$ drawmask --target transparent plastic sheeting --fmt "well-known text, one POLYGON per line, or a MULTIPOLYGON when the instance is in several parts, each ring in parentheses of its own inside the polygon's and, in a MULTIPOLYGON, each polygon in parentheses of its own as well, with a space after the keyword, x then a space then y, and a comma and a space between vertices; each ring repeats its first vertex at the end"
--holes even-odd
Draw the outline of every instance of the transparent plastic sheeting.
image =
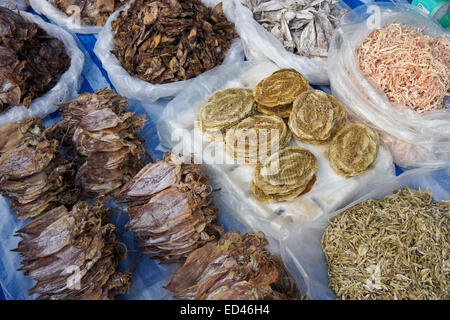
POLYGON ((381 182, 377 183, 371 191, 361 190, 352 196, 353 202, 346 207, 318 220, 302 224, 293 224, 284 226, 282 231, 285 236, 281 242, 281 252, 282 258, 288 269, 303 293, 308 295, 312 299, 337 299, 334 293, 328 286, 328 270, 325 256, 322 249, 321 243, 321 239, 327 225, 327 218, 332 218, 349 208, 363 201, 370 199, 379 199, 392 194, 396 190, 406 187, 423 190, 428 189, 433 195, 434 200, 441 201, 450 199, 450 181, 447 179, 450 174, 450 165, 442 169, 432 169, 420 168, 409 170, 397 177, 393 178, 388 178, 381 182))
POLYGON ((381 144, 375 166, 365 174, 351 178, 340 177, 333 172, 326 157, 328 145, 313 145, 300 142, 293 138, 290 144, 305 148, 311 151, 318 159, 318 170, 316 174, 317 179, 311 191, 304 195, 291 201, 268 204, 258 201, 251 196, 249 184, 252 178, 254 168, 243 164, 238 164, 224 152, 223 142, 209 142, 198 130, 194 130, 194 122, 203 103, 214 93, 226 88, 239 87, 254 88, 259 81, 278 70, 277 66, 269 62, 251 62, 247 61, 226 66, 221 66, 200 76, 185 90, 167 105, 157 125, 161 143, 165 147, 176 153, 182 153, 186 155, 194 153, 197 162, 203 163, 213 183, 213 187, 220 189, 217 199, 233 215, 252 230, 264 232, 269 238, 278 239, 280 235, 280 227, 286 223, 315 220, 322 216, 347 204, 354 193, 360 190, 368 190, 373 182, 379 179, 388 179, 395 176, 395 171, 391 156, 387 148, 381 144))
POLYGON ((80 21, 77 22, 77 13, 80 9, 75 4, 73 7, 71 16, 66 15, 65 13, 61 11, 51 3, 47 0, 29 0, 30 5, 34 11, 45 16, 56 24, 72 32, 82 34, 95 34, 99 32, 103 28, 100 26, 96 26, 86 25, 80 24, 80 21))
MULTIPOLYGON (((107 71, 110 80, 119 94, 128 98, 147 103, 154 102, 161 98, 172 97, 186 89, 193 80, 192 79, 165 84, 152 84, 136 77, 131 76, 121 65, 115 55, 110 52, 115 49, 115 45, 113 41, 114 36, 111 30, 111 24, 117 17, 121 11, 125 10, 129 7, 129 3, 115 12, 109 17, 104 27, 98 36, 98 40, 93 50, 102 63, 103 68, 107 71)), ((235 39, 232 44, 230 49, 222 64, 226 64, 233 63, 244 60, 244 51, 240 39, 235 39)), ((204 0, 203 3, 208 6, 213 6, 221 1, 215 0, 204 0)))
MULTIPOLYGON (((275 63, 282 68, 294 68, 303 74, 311 84, 318 85, 329 85, 327 58, 315 57, 307 57, 292 53, 286 50, 283 45, 272 33, 268 31, 254 19, 251 10, 242 4, 242 0, 230 0, 223 3, 224 11, 232 20, 235 24, 235 28, 241 39, 245 49, 246 57, 250 60, 260 61, 263 60, 269 60, 275 63)), ((347 8, 347 6, 342 0, 339 5, 347 8)))
MULTIPOLYGON (((383 91, 373 85, 360 71, 355 50, 372 31, 392 23, 398 23, 409 27, 424 29, 424 33, 433 37, 448 35, 437 23, 425 16, 414 7, 404 3, 390 3, 378 2, 375 4, 363 5, 347 13, 337 30, 329 50, 329 73, 332 91, 335 97, 344 104, 350 116, 379 130, 380 136, 390 149, 396 164, 402 167, 441 167, 450 163, 450 110, 448 109, 420 114, 405 106, 391 103, 383 91)), ((448 108, 450 104, 450 96, 445 99, 448 108)))
POLYGON ((28 8, 28 6, 25 0, 0 0, 0 6, 5 6, 11 9, 13 9, 17 8, 21 10, 24 10, 28 8))
POLYGON ((81 75, 84 63, 84 56, 74 39, 68 32, 55 25, 44 22, 39 16, 21 11, 20 14, 29 21, 35 23, 50 35, 60 40, 64 43, 67 53, 70 57, 71 61, 69 69, 63 74, 58 82, 52 89, 42 96, 34 99, 28 109, 22 105, 13 107, 0 115, 0 125, 10 122, 18 121, 24 118, 35 116, 44 117, 58 109, 57 104, 70 99, 74 98, 77 94, 81 86, 81 75))

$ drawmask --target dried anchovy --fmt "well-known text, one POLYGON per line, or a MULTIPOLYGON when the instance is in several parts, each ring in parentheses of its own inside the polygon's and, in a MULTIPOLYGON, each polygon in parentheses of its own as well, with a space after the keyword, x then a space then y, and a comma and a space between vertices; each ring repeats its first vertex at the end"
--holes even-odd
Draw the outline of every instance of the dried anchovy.
POLYGON ((170 282, 165 288, 174 294, 177 299, 202 300, 228 300, 297 299, 299 295, 296 285, 289 276, 280 258, 273 255, 264 248, 268 242, 261 233, 248 233, 242 236, 239 231, 230 231, 222 236, 218 242, 210 243, 192 252, 188 257, 184 265, 177 269, 170 282))
POLYGON ((23 219, 35 216, 52 208, 58 204, 72 204, 78 200, 79 191, 73 185, 74 167, 72 163, 64 159, 58 150, 59 144, 57 140, 47 139, 43 128, 41 119, 36 117, 23 120, 19 122, 6 124, 0 127, 0 193, 11 200, 13 210, 17 211, 17 219, 23 219))
POLYGON ((128 272, 120 273, 116 271, 122 253, 116 248, 119 241, 114 225, 107 223, 107 209, 100 205, 91 206, 84 202, 78 202, 70 212, 63 206, 55 208, 33 220, 17 232, 22 239, 15 250, 24 257, 20 270, 37 282, 29 291, 30 295, 39 294, 38 299, 50 299, 54 300, 71 299, 93 300, 102 299, 113 299, 115 295, 128 293, 131 277, 128 272))
POLYGON ((116 10, 130 0, 47 0, 52 4, 60 10, 67 14, 69 16, 78 15, 75 17, 80 19, 80 24, 90 25, 95 26, 103 26, 106 22, 109 16, 116 10))
POLYGON ((42 96, 55 86, 64 72, 69 69, 71 60, 67 54, 63 42, 55 38, 50 36, 36 24, 27 21, 17 13, 4 7, 0 7, 0 79, 1 83, 0 96, 0 113, 13 106, 22 104, 27 107, 31 104, 34 98, 42 96))
POLYGON ((103 89, 92 93, 86 93, 79 95, 76 99, 62 104, 62 120, 49 130, 49 134, 58 138, 69 150, 69 154, 75 157, 76 161, 79 165, 76 177, 76 183, 81 186, 83 194, 93 198, 105 196, 119 188, 135 175, 144 165, 145 148, 143 140, 138 136, 139 131, 144 125, 147 116, 135 116, 134 113, 124 111, 128 106, 126 99, 116 94, 113 90, 103 89))
POLYGON ((207 7, 197 0, 133 0, 128 10, 121 12, 119 16, 112 24, 112 29, 114 33, 114 43, 118 49, 112 51, 122 65, 131 75, 154 84, 169 83, 192 78, 222 63, 231 46, 231 42, 236 36, 233 24, 227 21, 222 11, 221 3, 212 9, 207 7))
POLYGON ((211 187, 205 184, 207 179, 200 171, 200 165, 182 163, 185 159, 169 152, 164 155, 164 160, 148 164, 131 180, 119 191, 113 195, 116 200, 127 205, 126 209, 131 218, 127 228, 136 234, 144 254, 150 254, 152 259, 156 259, 163 263, 182 263, 191 252, 207 243, 217 240, 223 229, 213 224, 217 220, 218 208, 212 204, 210 196, 211 187))
POLYGON ((448 279, 450 275, 449 214, 450 204, 446 202, 435 202, 430 192, 406 188, 397 190, 390 196, 377 200, 367 200, 348 209, 331 220, 322 238, 322 245, 328 264, 329 284, 339 299, 450 299, 448 279))
POLYGON ((257 21, 277 38, 289 52, 295 53, 307 57, 327 57, 330 43, 335 30, 341 19, 347 11, 346 9, 340 9, 337 5, 339 1, 335 0, 282 0, 242 0, 243 4, 250 9, 256 21, 257 21))

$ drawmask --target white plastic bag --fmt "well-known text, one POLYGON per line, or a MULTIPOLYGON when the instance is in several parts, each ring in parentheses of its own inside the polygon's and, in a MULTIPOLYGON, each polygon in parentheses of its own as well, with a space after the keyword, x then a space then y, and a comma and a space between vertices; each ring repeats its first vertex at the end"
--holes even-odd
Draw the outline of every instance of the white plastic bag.
MULTIPOLYGON (((231 0, 223 2, 224 11, 232 20, 235 24, 235 28, 241 39, 245 49, 246 57, 250 60, 268 60, 274 62, 281 68, 294 68, 305 76, 311 84, 320 85, 329 85, 327 59, 318 57, 309 58, 292 53, 286 50, 278 39, 255 20, 251 11, 242 4, 241 0, 231 0)), ((340 2, 341 7, 347 7, 344 2, 340 2)))
MULTIPOLYGON (((378 3, 361 6, 346 14, 335 34, 329 52, 329 74, 333 95, 345 105, 351 117, 379 130, 381 138, 389 147, 396 163, 402 167, 438 167, 447 165, 450 161, 450 109, 429 112, 424 114, 419 114, 405 106, 401 106, 392 104, 382 90, 371 84, 360 71, 356 57, 355 50, 371 31, 392 23, 399 23, 410 27, 425 28, 425 33, 434 37, 447 34, 441 27, 418 11, 415 7, 402 3, 378 3)), ((449 98, 446 105, 449 106, 449 98)))
POLYGON ((61 11, 51 3, 46 0, 29 0, 30 5, 34 11, 45 16, 59 26, 63 27, 71 32, 82 34, 94 34, 99 33, 102 28, 101 26, 93 26, 80 24, 78 12, 79 13, 79 8, 73 5, 73 13, 70 17, 61 11))
POLYGON ((387 179, 375 185, 371 192, 364 191, 355 193, 352 197, 354 201, 344 208, 312 222, 301 224, 293 224, 284 226, 282 231, 285 236, 280 242, 281 254, 283 260, 290 274, 294 278, 302 293, 306 294, 312 299, 336 299, 334 292, 328 286, 328 270, 325 256, 322 249, 321 242, 322 235, 328 224, 328 218, 332 218, 349 208, 359 203, 368 199, 379 199, 389 195, 394 191, 406 187, 423 190, 428 189, 433 195, 434 201, 450 200, 450 182, 448 178, 450 175, 450 166, 439 170, 420 168, 407 171, 393 179, 387 179))
MULTIPOLYGON (((152 84, 148 82, 132 76, 122 67, 115 55, 111 53, 115 46, 113 40, 113 34, 111 31, 111 25, 121 11, 125 10, 130 6, 128 4, 111 15, 107 21, 104 28, 99 34, 94 50, 95 53, 102 63, 103 68, 107 71, 109 77, 112 83, 119 94, 128 98, 146 103, 154 102, 160 98, 173 97, 186 88, 194 80, 192 79, 165 84, 152 84)), ((226 64, 244 60, 244 52, 240 39, 234 40, 230 49, 222 64, 226 64)), ((219 0, 207 0, 202 2, 208 6, 212 6, 220 2, 219 0)))
POLYGON ((233 87, 241 87, 254 88, 258 82, 279 68, 271 62, 253 62, 247 61, 217 68, 198 76, 194 83, 169 103, 157 124, 161 143, 163 147, 185 155, 194 154, 197 162, 203 163, 214 188, 220 188, 216 198, 227 210, 252 230, 264 232, 269 238, 276 239, 280 237, 280 228, 283 224, 317 219, 328 211, 337 209, 346 205, 353 193, 360 189, 366 189, 368 185, 379 179, 389 178, 395 176, 392 158, 386 147, 381 145, 375 167, 364 174, 353 178, 344 178, 335 174, 330 167, 326 156, 328 145, 314 145, 302 143, 295 139, 291 140, 291 145, 296 145, 310 150, 318 159, 319 168, 316 174, 317 179, 311 191, 292 201, 268 204, 257 201, 250 193, 249 184, 252 178, 254 167, 238 164, 225 153, 222 142, 211 142, 203 136, 198 130, 194 130, 194 122, 202 105, 214 92, 233 87))
POLYGON ((42 96, 34 99, 28 109, 22 105, 16 106, 0 114, 0 126, 5 123, 18 121, 24 118, 35 116, 43 117, 59 109, 55 104, 74 98, 80 89, 82 80, 80 76, 82 72, 84 63, 84 56, 74 39, 68 32, 57 26, 43 21, 39 16, 25 12, 19 12, 23 17, 29 21, 35 23, 44 30, 51 36, 60 40, 64 43, 67 53, 71 59, 71 63, 69 69, 63 73, 61 77, 55 86, 42 96))
POLYGON ((26 0, 0 0, 0 6, 4 6, 9 8, 12 9, 18 8, 20 10, 24 10, 28 8, 28 3, 27 5, 26 0))

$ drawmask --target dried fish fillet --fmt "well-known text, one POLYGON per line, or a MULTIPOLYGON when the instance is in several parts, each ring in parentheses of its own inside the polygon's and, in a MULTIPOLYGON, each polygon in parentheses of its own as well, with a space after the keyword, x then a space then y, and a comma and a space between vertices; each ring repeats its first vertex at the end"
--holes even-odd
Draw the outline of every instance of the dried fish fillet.
POLYGON ((448 202, 433 201, 431 192, 405 188, 393 192, 393 194, 378 200, 366 200, 348 209, 331 219, 322 237, 322 245, 328 266, 329 284, 339 299, 378 300, 450 300, 449 285, 449 247, 450 206, 448 202))
POLYGON ((131 217, 127 227, 130 231, 134 232, 139 240, 139 245, 143 248, 141 253, 151 255, 151 259, 155 259, 163 263, 182 263, 191 252, 209 242, 216 241, 222 232, 222 228, 214 224, 217 219, 218 209, 211 202, 210 193, 212 192, 211 187, 205 184, 207 179, 200 171, 200 165, 184 163, 186 159, 169 152, 165 154, 164 160, 148 164, 132 179, 118 191, 114 193, 114 198, 118 201, 127 205, 126 210, 131 217))
POLYGON ((218 242, 210 243, 192 252, 185 261, 184 265, 177 269, 171 280, 165 288, 174 294, 177 299, 202 300, 229 300, 296 299, 300 297, 294 282, 289 276, 280 258, 265 250, 267 242, 262 233, 249 233, 242 235, 237 231, 230 231, 222 236, 218 242))
POLYGON ((338 7, 339 0, 316 0, 312 1, 296 0, 242 0, 243 5, 249 8, 253 15, 254 19, 275 36, 289 52, 308 57, 327 57, 330 43, 335 30, 340 21, 347 10, 338 7))
POLYGON ((359 175, 368 171, 374 166, 377 158, 380 142, 378 134, 376 131, 362 124, 353 123, 346 126, 338 132, 329 145, 328 154, 331 168, 339 175, 349 177, 359 175))
POLYGON ((293 107, 288 124, 295 137, 302 141, 315 144, 322 144, 327 142, 345 125, 347 118, 347 113, 343 105, 332 96, 320 90, 309 90, 299 95, 293 103, 293 107))
POLYGON ((50 36, 36 24, 29 22, 17 13, 0 5, 0 113, 14 106, 22 104, 26 107, 30 106, 32 100, 43 95, 55 86, 64 72, 69 69, 71 60, 67 53, 63 42, 55 38, 50 36))
POLYGON ((222 2, 213 8, 208 8, 201 2, 197 0, 133 0, 130 5, 129 9, 121 12, 118 17, 112 24, 116 49, 112 51, 124 69, 131 75, 153 84, 159 84, 170 83, 190 79, 222 63, 231 46, 231 41, 236 37, 233 24, 227 21, 222 11, 222 2))

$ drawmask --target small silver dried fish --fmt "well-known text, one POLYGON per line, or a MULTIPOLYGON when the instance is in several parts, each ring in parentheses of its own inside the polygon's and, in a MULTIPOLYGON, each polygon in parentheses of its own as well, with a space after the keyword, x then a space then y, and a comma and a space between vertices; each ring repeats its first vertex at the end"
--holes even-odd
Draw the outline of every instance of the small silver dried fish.
POLYGON ((253 14, 253 16, 260 24, 277 38, 289 52, 295 53, 307 57, 327 57, 329 45, 335 29, 343 16, 348 10, 338 7, 339 0, 242 0, 243 5, 249 8, 253 14))

